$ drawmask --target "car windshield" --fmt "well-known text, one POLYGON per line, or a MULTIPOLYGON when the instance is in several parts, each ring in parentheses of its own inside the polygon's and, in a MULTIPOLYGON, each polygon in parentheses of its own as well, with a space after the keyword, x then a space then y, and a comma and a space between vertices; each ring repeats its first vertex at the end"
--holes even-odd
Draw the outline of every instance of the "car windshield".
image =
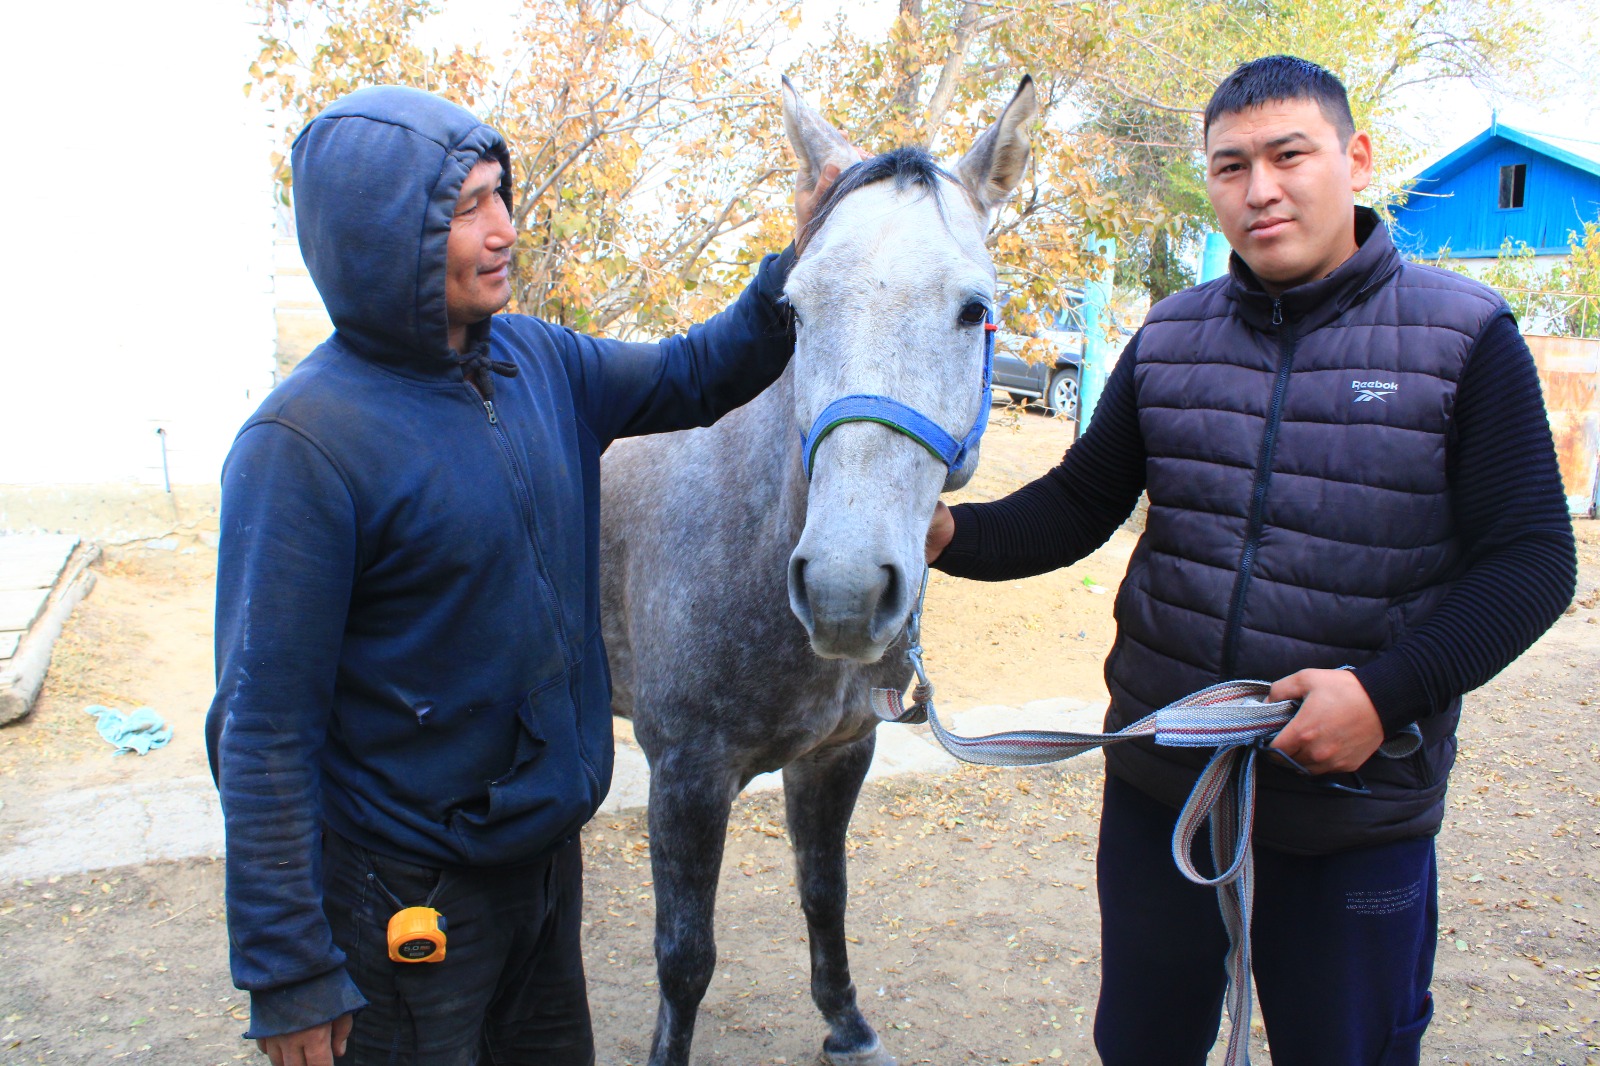
MULTIPOLYGON (((1043 331, 1064 332, 1082 332, 1084 324, 1084 295, 1080 292, 1071 289, 1063 291, 1063 304, 1053 308, 1039 308, 1026 304, 1023 312, 1036 315, 1039 329, 1043 331)), ((1003 293, 999 301, 1003 306, 1011 303, 1011 294, 1003 293)))
POLYGON ((1054 314, 1050 319, 1047 328, 1052 330, 1064 332, 1084 332, 1084 321, 1083 302, 1081 298, 1070 298, 1066 306, 1056 310, 1054 314))
MULTIPOLYGON (((1041 333, 1048 332, 1080 335, 1087 332, 1085 295, 1080 291, 1069 289, 1062 291, 1062 304, 1052 309, 1036 309, 1030 305, 1025 308, 1027 312, 1036 314, 1041 333)), ((1109 308, 1105 311, 1112 329, 1125 336, 1131 335, 1133 331, 1121 321, 1121 317, 1116 310, 1109 308)), ((1009 304, 1011 297, 1008 292, 1000 296, 1001 305, 1009 304)))

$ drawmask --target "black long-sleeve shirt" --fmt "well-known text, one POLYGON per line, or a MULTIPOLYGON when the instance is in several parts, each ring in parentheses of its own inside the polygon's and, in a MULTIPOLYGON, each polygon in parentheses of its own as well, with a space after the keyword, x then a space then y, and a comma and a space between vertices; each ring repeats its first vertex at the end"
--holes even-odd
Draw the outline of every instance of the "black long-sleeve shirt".
MULTIPOLYGON (((1477 340, 1457 389, 1454 422, 1446 460, 1455 530, 1463 549, 1463 566, 1457 582, 1433 614, 1388 651, 1355 671, 1382 719, 1390 730, 1443 709, 1456 697, 1486 682, 1522 653, 1554 622, 1573 596, 1576 574, 1575 544, 1535 365, 1510 313, 1494 318, 1477 340)), ((1073 563, 1100 546, 1131 513, 1144 487, 1146 455, 1139 426, 1132 375, 1137 336, 1112 372, 1088 429, 1053 470, 1001 500, 952 507, 956 532, 934 567, 955 576, 994 581, 1034 575, 1073 563)))

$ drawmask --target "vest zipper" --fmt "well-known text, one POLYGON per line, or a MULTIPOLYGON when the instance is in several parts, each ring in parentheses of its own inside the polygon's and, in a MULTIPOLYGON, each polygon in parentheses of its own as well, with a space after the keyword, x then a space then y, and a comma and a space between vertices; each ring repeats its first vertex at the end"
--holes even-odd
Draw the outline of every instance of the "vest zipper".
MULTIPOLYGON (((1264 512, 1284 400, 1291 373, 1296 339, 1291 327, 1280 334, 1280 357, 1271 405, 1263 437, 1254 480, 1250 514, 1245 543, 1236 576, 1224 633, 1219 680, 1226 680, 1234 677, 1245 599, 1264 524, 1264 512)), ((1281 300, 1273 300, 1272 324, 1283 325, 1281 300)))

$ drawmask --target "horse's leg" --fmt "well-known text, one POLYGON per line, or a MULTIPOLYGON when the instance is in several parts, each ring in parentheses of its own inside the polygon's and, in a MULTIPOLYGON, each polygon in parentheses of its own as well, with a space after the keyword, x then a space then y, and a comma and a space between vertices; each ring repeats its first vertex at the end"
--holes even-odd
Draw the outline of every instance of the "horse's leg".
POLYGON ((655 946, 660 1002, 648 1066, 687 1066, 698 1007, 712 979, 716 956, 713 922, 716 891, 734 788, 726 768, 682 752, 669 750, 653 761, 648 804, 652 870, 656 899, 655 946))
POLYGON ((879 1039, 858 1008, 849 969, 844 926, 847 897, 845 838, 848 824, 875 747, 872 734, 854 743, 813 753, 786 766, 783 772, 787 818, 796 854, 798 883, 809 936, 813 999, 831 1029, 823 1045, 823 1060, 835 1066, 894 1066, 896 1060, 882 1049, 879 1039))

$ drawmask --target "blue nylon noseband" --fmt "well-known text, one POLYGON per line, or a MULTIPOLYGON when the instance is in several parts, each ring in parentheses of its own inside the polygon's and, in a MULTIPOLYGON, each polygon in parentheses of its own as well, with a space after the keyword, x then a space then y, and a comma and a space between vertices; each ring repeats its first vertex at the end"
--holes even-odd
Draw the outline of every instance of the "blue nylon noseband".
POLYGON ((986 428, 992 396, 994 338, 998 327, 993 321, 991 312, 986 309, 983 327, 984 343, 981 405, 976 421, 964 438, 958 441, 948 432, 919 411, 893 398, 872 394, 855 394, 844 396, 829 403, 816 418, 809 432, 802 434, 802 460, 807 479, 811 476, 815 453, 825 436, 840 425, 850 422, 867 421, 879 423, 916 441, 942 462, 951 473, 962 465, 979 442, 986 428))

